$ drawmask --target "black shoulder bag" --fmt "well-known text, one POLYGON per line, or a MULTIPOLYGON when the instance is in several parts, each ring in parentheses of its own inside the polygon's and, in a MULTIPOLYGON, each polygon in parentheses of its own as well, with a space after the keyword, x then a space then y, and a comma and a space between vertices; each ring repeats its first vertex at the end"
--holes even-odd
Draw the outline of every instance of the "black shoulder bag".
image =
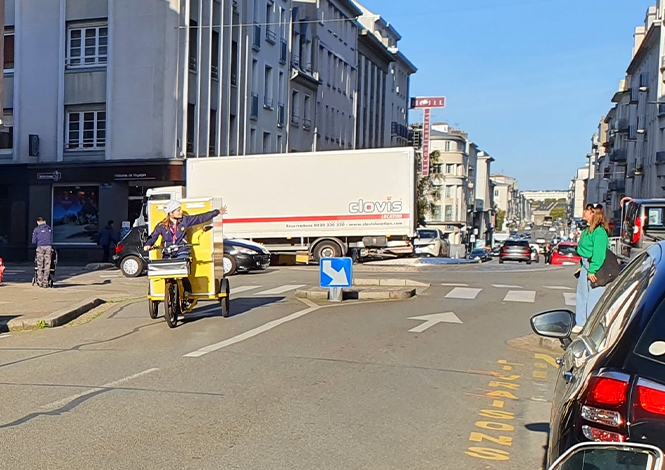
POLYGON ((594 288, 605 286, 612 282, 621 272, 621 268, 619 261, 614 253, 607 248, 605 260, 602 266, 595 274, 597 278, 597 282, 591 282, 591 287, 594 288))

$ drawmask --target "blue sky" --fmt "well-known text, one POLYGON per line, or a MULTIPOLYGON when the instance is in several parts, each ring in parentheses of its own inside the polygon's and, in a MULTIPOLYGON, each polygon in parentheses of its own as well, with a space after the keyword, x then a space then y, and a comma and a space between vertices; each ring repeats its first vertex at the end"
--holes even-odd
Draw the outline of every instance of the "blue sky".
MULTIPOLYGON (((590 150, 590 140, 601 118, 611 107, 611 99, 630 62, 634 28, 643 24, 646 11, 656 0, 360 0, 362 4, 391 23, 402 36, 398 47, 419 69, 411 79, 411 96, 447 96, 447 108, 433 112, 434 121, 445 121, 468 132, 470 138, 495 158, 492 170, 518 178, 520 189, 565 189, 590 150)), ((411 111, 410 122, 422 122, 422 111, 411 111)))

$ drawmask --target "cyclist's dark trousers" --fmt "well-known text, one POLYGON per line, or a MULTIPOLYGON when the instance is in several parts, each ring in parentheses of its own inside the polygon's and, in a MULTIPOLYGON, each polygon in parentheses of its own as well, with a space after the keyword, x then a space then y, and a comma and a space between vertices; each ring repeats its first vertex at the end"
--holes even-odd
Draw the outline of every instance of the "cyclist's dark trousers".
MULTIPOLYGON (((192 286, 190 280, 187 278, 182 278, 182 281, 184 292, 189 292, 191 295, 192 291, 192 286)), ((178 253, 177 258, 180 259, 189 259, 190 257, 190 253, 186 252, 180 252, 182 253, 178 253)))

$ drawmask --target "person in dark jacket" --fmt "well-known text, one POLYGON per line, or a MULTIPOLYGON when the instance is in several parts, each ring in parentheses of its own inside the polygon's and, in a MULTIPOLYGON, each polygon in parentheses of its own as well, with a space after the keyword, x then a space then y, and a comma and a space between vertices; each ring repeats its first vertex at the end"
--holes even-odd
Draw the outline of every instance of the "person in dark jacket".
POLYGON ((47 288, 51 263, 52 251, 52 231, 46 222, 44 218, 40 217, 37 220, 37 227, 33 230, 32 239, 32 244, 36 246, 37 285, 40 287, 47 288))
POLYGON ((103 251, 102 263, 108 263, 110 258, 110 249, 112 244, 115 245, 119 242, 118 238, 113 226, 114 224, 114 220, 109 220, 106 227, 99 233, 99 243, 102 247, 103 251))
MULTIPOLYGON (((165 219, 159 222, 145 243, 144 250, 148 252, 161 236, 164 247, 167 248, 173 245, 183 245, 189 243, 187 236, 187 230, 192 227, 210 222, 216 217, 221 214, 226 213, 226 207, 221 208, 197 215, 184 215, 179 201, 171 200, 165 204, 164 211, 166 215, 165 219)), ((175 257, 183 259, 189 258, 191 253, 189 247, 183 246, 179 248, 175 257)), ((188 279, 183 279, 184 292, 191 293, 191 284, 188 279)))

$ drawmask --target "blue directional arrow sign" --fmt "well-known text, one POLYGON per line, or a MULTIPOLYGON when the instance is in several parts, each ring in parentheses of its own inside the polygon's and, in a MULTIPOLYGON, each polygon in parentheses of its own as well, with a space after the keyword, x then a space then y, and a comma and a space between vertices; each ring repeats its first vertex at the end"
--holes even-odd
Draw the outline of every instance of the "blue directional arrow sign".
POLYGON ((320 287, 325 288, 347 288, 352 286, 352 258, 344 258, 322 258, 320 262, 320 287))

